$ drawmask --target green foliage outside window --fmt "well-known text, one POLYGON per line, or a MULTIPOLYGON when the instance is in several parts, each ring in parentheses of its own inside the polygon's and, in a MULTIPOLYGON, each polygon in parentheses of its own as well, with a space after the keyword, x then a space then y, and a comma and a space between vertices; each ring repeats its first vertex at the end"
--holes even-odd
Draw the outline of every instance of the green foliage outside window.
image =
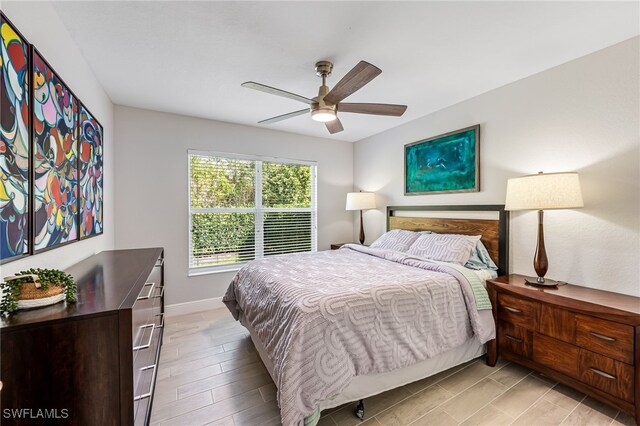
POLYGON ((263 162, 263 180, 262 193, 264 207, 279 208, 296 208, 311 207, 311 178, 310 174, 311 170, 310 166, 263 162))
POLYGON ((190 159, 191 179, 190 195, 192 208, 209 208, 220 207, 250 208, 255 206, 255 170, 253 161, 249 161, 191 155, 190 159))
POLYGON ((255 241, 254 213, 197 213, 192 215, 192 251, 193 255, 192 266, 204 266, 214 263, 233 263, 242 262, 254 259, 255 253, 253 248, 255 241))
MULTIPOLYGON (((254 208, 256 196, 255 161, 250 161, 190 155, 191 180, 190 195, 192 208, 254 208)), ((243 262, 255 258, 255 213, 192 213, 192 266, 204 266, 215 264, 243 262)), ((305 165, 262 162, 262 206, 266 208, 311 208, 311 166, 305 165)), ((311 250, 311 212, 265 212, 263 226, 264 256, 311 250)))

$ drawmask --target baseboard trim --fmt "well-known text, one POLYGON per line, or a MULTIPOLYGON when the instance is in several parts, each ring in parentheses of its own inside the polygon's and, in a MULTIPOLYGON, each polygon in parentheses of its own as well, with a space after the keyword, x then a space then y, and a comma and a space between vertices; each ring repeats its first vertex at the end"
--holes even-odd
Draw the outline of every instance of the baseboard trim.
POLYGON ((198 312, 226 307, 222 301, 222 297, 217 297, 211 298, 189 302, 167 305, 165 307, 165 313, 167 317, 182 315, 198 312))

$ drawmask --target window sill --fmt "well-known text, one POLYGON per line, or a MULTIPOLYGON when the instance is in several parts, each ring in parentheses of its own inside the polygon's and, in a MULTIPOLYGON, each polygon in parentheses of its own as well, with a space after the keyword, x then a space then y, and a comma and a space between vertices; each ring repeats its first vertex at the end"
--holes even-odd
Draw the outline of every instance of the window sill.
POLYGON ((193 269, 189 269, 188 273, 188 277, 194 277, 198 276, 215 274, 235 272, 239 271, 244 265, 235 265, 233 266, 225 267, 219 268, 221 267, 197 268, 193 269))

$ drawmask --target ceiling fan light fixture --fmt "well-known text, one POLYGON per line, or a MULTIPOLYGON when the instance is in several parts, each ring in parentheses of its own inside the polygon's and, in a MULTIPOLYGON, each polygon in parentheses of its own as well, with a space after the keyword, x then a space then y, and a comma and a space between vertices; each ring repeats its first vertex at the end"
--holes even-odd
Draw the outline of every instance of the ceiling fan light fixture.
POLYGON ((320 109, 315 109, 311 111, 311 115, 313 120, 320 122, 329 122, 334 120, 337 118, 336 114, 334 110, 330 108, 318 108, 320 109))

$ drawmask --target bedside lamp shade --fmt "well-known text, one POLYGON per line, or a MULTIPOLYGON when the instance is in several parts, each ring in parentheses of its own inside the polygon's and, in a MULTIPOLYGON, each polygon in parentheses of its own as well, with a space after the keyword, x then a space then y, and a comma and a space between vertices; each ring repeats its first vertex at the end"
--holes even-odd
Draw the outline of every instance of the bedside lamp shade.
POLYGON ((533 264, 538 277, 534 279, 524 279, 528 284, 544 286, 557 286, 557 281, 549 280, 544 278, 548 268, 548 261, 544 243, 543 220, 543 210, 554 209, 560 209, 579 208, 584 206, 578 174, 574 173, 555 173, 545 174, 541 172, 538 174, 509 179, 507 183, 505 210, 513 211, 518 210, 538 210, 538 240, 533 264))
POLYGON ((505 210, 540 210, 557 209, 578 208, 584 206, 581 191, 578 174, 576 173, 555 173, 545 174, 541 173, 539 174, 509 179, 507 185, 507 190, 505 210))
POLYGON ((346 210, 363 210, 372 209, 376 208, 375 201, 375 194, 366 192, 354 192, 347 194, 346 205, 346 210))
POLYGON ((365 238, 364 228, 363 223, 362 210, 372 209, 376 208, 375 201, 375 193, 360 192, 347 193, 346 206, 346 210, 349 211, 360 210, 360 234, 359 239, 361 244, 364 244, 365 238))

